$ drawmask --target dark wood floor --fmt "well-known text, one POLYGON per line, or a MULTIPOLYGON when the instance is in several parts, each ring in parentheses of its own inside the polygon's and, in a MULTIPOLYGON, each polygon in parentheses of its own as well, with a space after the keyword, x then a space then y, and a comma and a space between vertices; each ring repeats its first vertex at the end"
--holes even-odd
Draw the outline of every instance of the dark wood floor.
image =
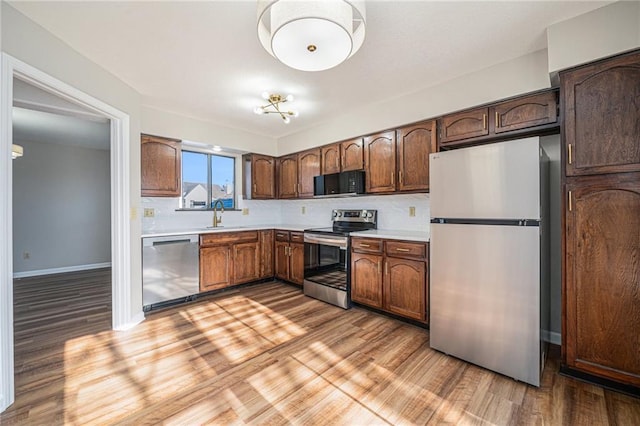
POLYGON ((105 270, 15 281, 16 403, 0 416, 1 424, 205 424, 443 424, 600 425, 640 425, 640 400, 558 375, 558 357, 548 361, 541 388, 534 388, 429 349, 429 331, 357 308, 346 311, 303 296, 297 288, 275 282, 244 288, 148 315, 145 322, 126 332, 110 331, 110 272, 105 270))

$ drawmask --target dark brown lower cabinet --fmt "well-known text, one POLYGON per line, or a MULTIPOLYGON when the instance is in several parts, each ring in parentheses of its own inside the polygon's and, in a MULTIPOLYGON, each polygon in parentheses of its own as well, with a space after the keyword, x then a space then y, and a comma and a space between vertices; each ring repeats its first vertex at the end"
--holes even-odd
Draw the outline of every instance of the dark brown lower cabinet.
POLYGON ((383 281, 384 309, 393 313, 420 321, 426 321, 426 311, 425 307, 426 299, 426 262, 402 258, 387 257, 385 265, 385 276, 383 281))
POLYGON ((200 249, 200 291, 202 292, 220 289, 230 286, 232 281, 232 271, 233 267, 232 260, 232 250, 230 245, 222 245, 213 247, 205 247, 200 249))
POLYGON ((564 286, 563 291, 564 317, 562 335, 563 360, 566 367, 625 384, 640 387, 640 173, 621 173, 617 174, 572 178, 567 178, 566 183, 564 286))
POLYGON ((382 308, 382 255, 360 253, 354 252, 351 258, 351 270, 352 278, 351 297, 354 302, 360 303, 377 308, 382 308))
POLYGON ((260 264, 259 279, 274 277, 274 230, 259 230, 260 258, 260 264))
POLYGON ((260 251, 258 242, 249 242, 251 243, 233 244, 233 277, 232 284, 239 284, 257 280, 259 278, 260 268, 260 261, 259 257, 260 251))
POLYGON ((304 275, 304 253, 303 232, 292 232, 280 230, 275 230, 275 277, 299 285, 303 285, 304 275))
POLYGON ((351 268, 351 297, 353 301, 404 317, 425 323, 428 321, 428 280, 427 267, 428 249, 426 243, 391 240, 384 240, 365 238, 352 238, 351 268))

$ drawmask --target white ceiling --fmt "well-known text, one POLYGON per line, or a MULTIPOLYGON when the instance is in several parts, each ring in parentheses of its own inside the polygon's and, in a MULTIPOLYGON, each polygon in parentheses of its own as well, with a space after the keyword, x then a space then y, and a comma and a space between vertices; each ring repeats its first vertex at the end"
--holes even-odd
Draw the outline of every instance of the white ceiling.
POLYGON ((276 138, 282 137, 328 121, 337 113, 367 104, 385 101, 546 47, 546 28, 550 25, 598 8, 611 2, 569 1, 433 2, 428 1, 368 1, 367 6, 367 36, 361 49, 348 61, 331 70, 319 72, 304 72, 288 68, 269 55, 258 42, 256 31, 256 1, 158 2, 153 1, 123 2, 12 1, 11 5, 57 36, 82 54, 111 72, 139 92, 147 105, 276 138), (288 126, 275 116, 257 116, 251 110, 261 102, 260 94, 264 91, 295 95, 295 100, 290 105, 301 113, 288 126))

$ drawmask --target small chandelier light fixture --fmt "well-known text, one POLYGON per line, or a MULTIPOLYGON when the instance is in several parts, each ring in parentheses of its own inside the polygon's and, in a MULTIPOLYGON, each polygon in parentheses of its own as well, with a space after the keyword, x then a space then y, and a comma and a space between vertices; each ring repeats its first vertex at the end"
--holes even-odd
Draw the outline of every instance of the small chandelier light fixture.
POLYGON ((19 157, 22 157, 24 152, 22 145, 12 144, 12 159, 15 159, 19 157))
POLYGON ((268 104, 254 108, 254 112, 259 115, 266 114, 279 114, 283 121, 288 124, 291 116, 296 117, 298 116, 298 112, 293 110, 282 111, 281 106, 282 104, 293 101, 293 96, 291 95, 284 96, 277 94, 269 94, 268 92, 264 92, 262 96, 268 103, 268 104))
POLYGON ((332 68, 349 58, 359 50, 365 38, 365 9, 364 0, 258 0, 258 38, 266 51, 289 67, 304 71, 320 71, 332 68))

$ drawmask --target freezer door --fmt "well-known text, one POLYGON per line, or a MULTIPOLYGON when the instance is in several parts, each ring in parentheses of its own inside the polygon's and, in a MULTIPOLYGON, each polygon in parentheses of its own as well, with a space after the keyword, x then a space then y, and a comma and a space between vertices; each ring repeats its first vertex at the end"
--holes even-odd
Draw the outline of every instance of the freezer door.
POLYGON ((430 273, 430 345, 435 349, 524 382, 539 386, 541 369, 540 362, 540 245, 539 227, 477 225, 431 224, 430 273))
POLYGON ((540 159, 541 153, 538 137, 524 139, 430 154, 430 209, 432 218, 523 219, 540 219, 540 159))

